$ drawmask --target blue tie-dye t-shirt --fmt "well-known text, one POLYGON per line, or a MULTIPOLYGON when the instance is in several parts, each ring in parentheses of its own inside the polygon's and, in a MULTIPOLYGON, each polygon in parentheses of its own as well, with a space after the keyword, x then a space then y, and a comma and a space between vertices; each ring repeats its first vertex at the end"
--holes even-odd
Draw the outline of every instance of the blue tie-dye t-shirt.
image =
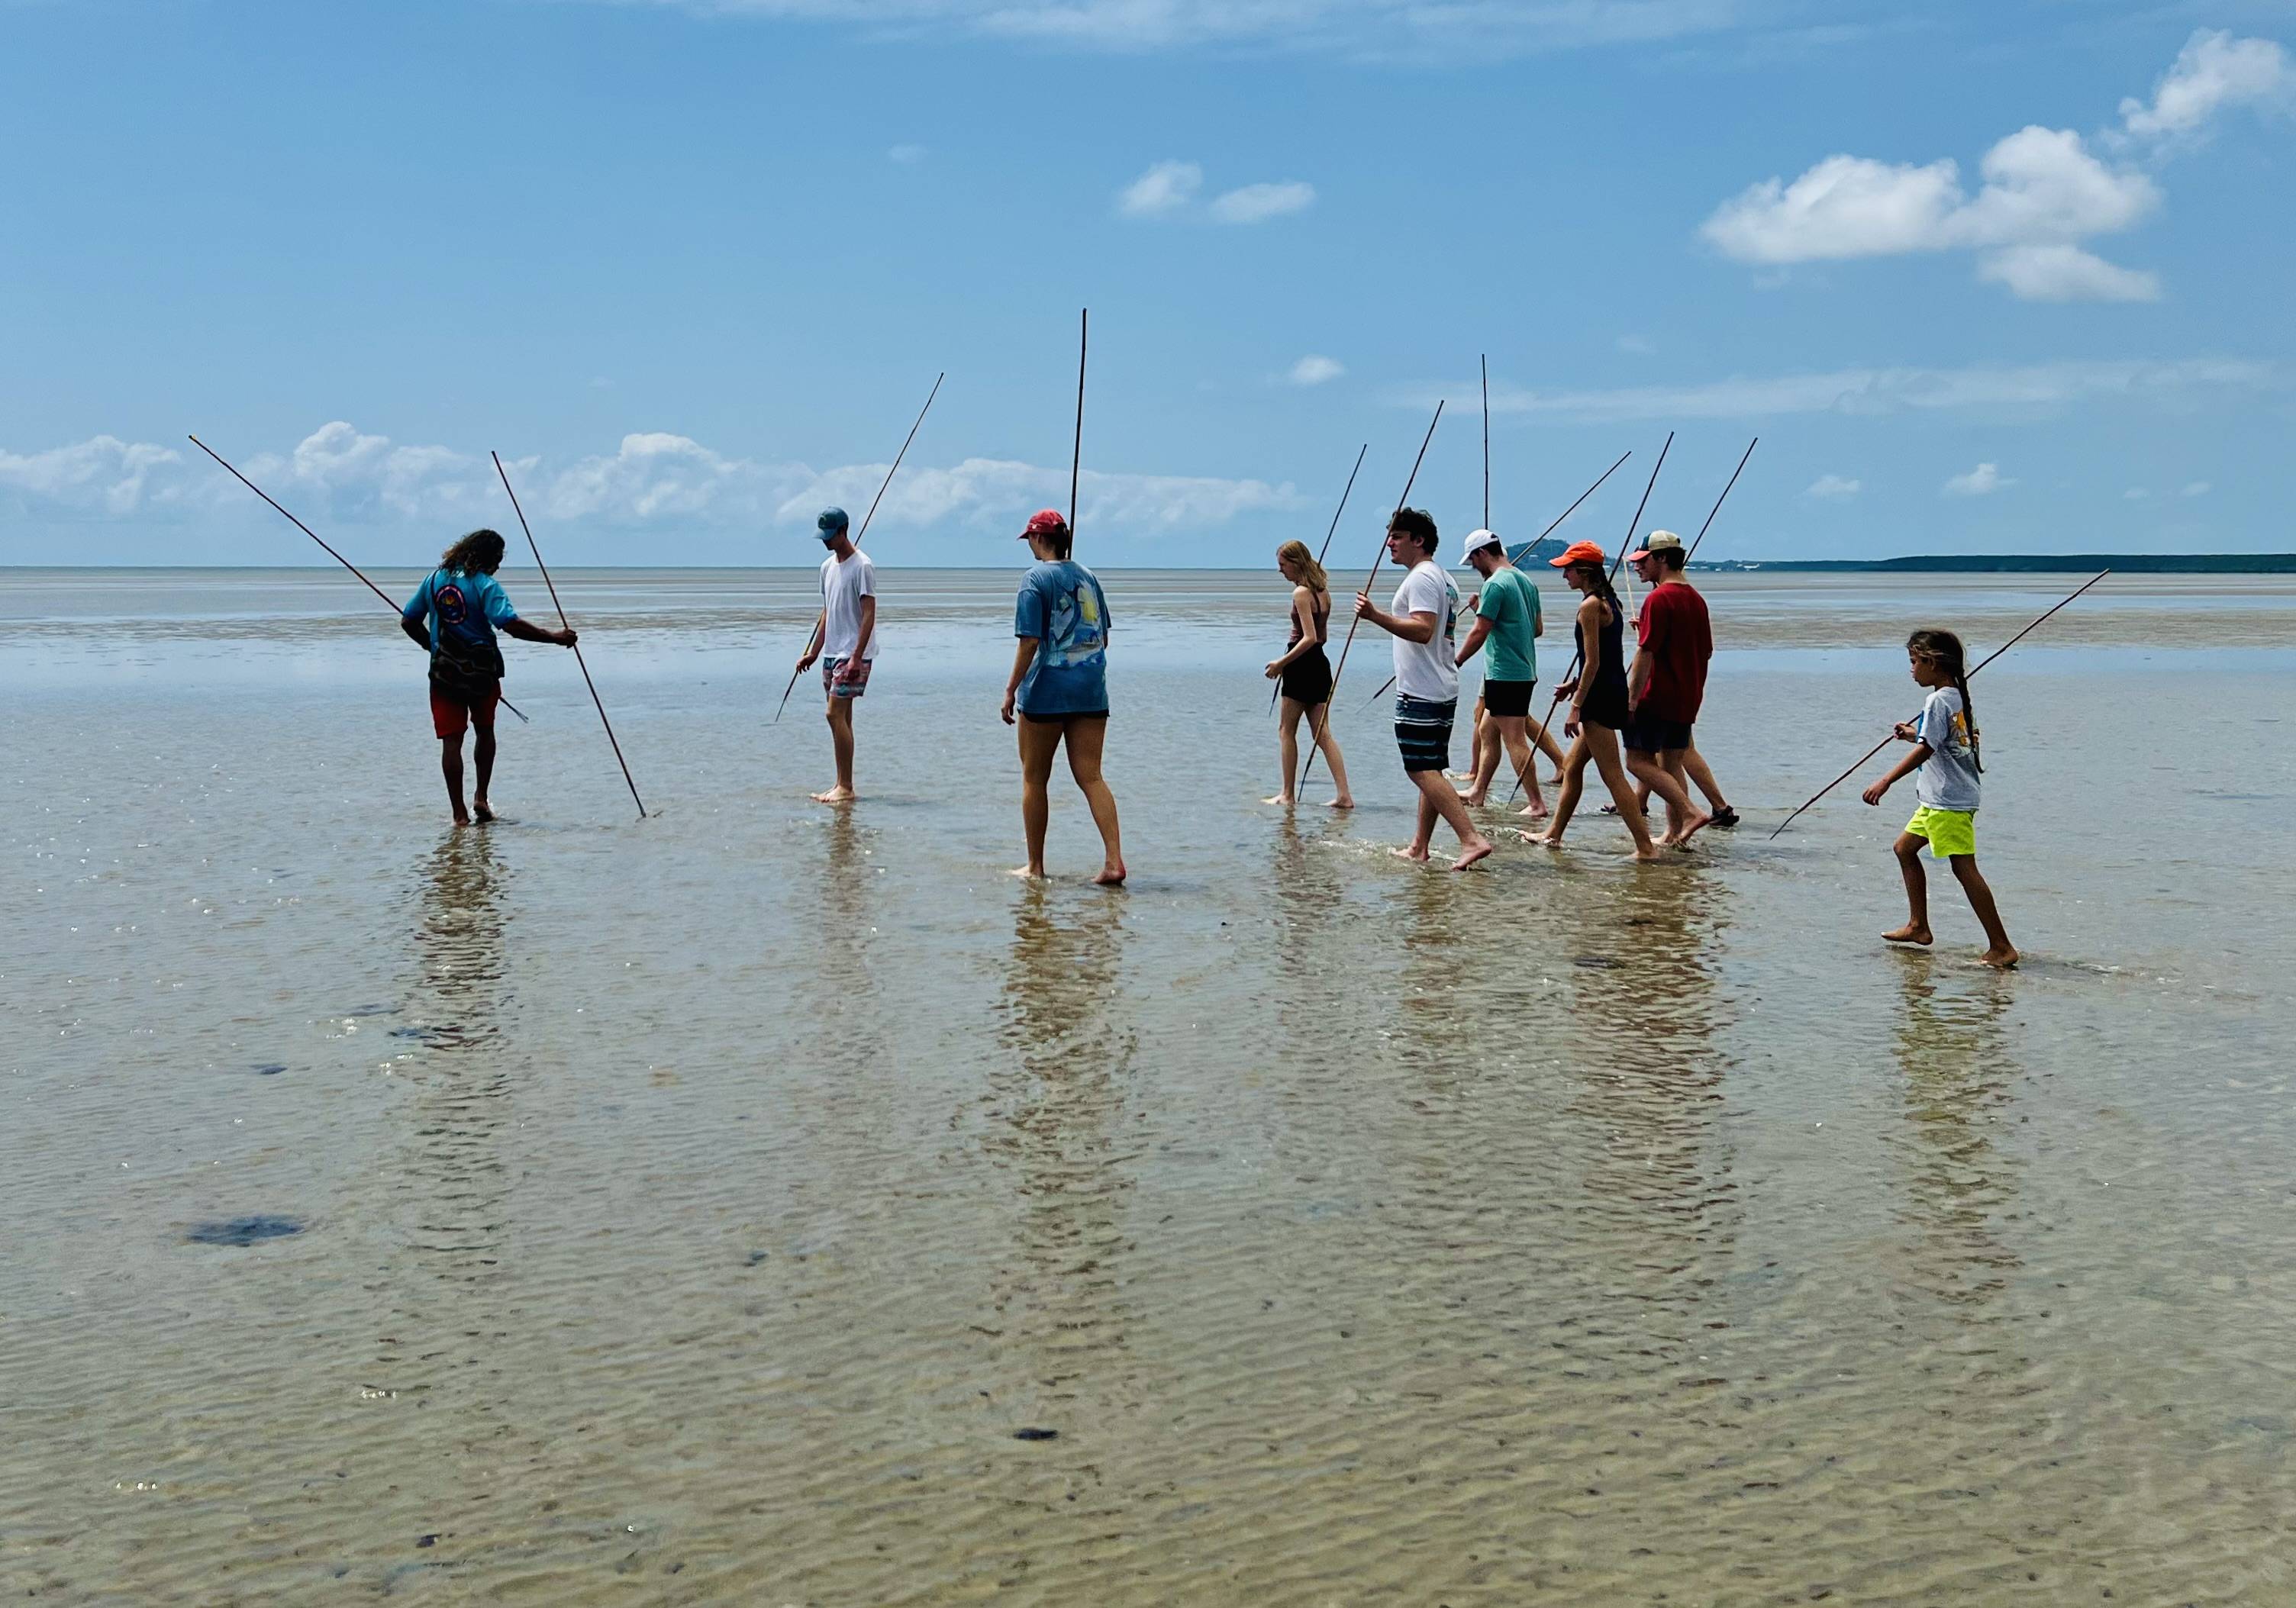
POLYGON ((1035 563, 1025 576, 1016 601, 1015 637, 1037 639, 1039 648, 1018 690, 1019 711, 1037 718, 1105 712, 1109 706, 1104 676, 1110 615, 1101 583, 1090 570, 1071 561, 1045 561, 1035 563))

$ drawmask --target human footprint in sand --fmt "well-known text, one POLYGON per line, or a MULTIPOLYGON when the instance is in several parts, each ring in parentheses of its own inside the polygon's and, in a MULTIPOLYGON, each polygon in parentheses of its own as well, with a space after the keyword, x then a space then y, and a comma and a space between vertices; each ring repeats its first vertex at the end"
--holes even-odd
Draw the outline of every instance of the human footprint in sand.
POLYGON ((1021 534, 1037 561, 1025 575, 1016 603, 1016 652, 1000 712, 1004 723, 1016 726, 1023 777, 1023 818, 1028 859, 1013 874, 1033 880, 1045 878, 1045 845, 1049 818, 1048 781, 1054 757, 1065 743, 1072 775, 1086 799, 1103 845, 1103 866, 1093 881, 1103 886, 1121 886, 1128 874, 1121 849, 1117 802, 1101 771, 1109 715, 1105 652, 1111 622, 1104 592, 1094 572, 1069 560, 1073 539, 1067 521, 1055 510, 1034 513, 1021 534))
POLYGON ((1974 850, 1974 818, 1980 799, 1981 766, 1961 640, 1949 631, 1928 629, 1913 632, 1907 645, 1912 677, 1929 692, 1918 723, 1897 725, 1893 734, 1914 750, 1862 793, 1866 804, 1878 806, 1892 784, 1917 769, 1917 809, 1893 846, 1908 898, 1907 923, 1883 934, 1885 941, 1925 946, 1933 943, 1921 851, 1947 859, 1988 939, 1979 964, 2002 970, 2016 966, 2020 956, 2010 941, 1989 886, 1977 866, 1974 850))
POLYGON ((1439 819, 1451 826, 1462 849, 1451 869, 1463 871, 1490 855, 1494 846, 1476 828, 1446 773, 1459 683, 1453 644, 1456 600, 1447 577, 1432 558, 1438 546, 1438 529, 1428 513, 1405 507, 1393 515, 1387 536, 1389 555, 1406 571, 1388 611, 1378 609, 1366 591, 1356 597, 1356 615, 1395 637, 1394 656, 1397 693, 1394 728, 1405 770, 1419 792, 1416 833, 1410 844, 1392 852, 1416 864, 1429 860, 1433 830, 1439 819))

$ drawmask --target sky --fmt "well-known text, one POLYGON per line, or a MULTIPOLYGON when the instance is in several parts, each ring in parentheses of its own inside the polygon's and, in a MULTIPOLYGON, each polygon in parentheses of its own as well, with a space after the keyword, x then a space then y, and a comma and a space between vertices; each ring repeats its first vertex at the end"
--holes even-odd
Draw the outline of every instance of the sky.
POLYGON ((326 558, 186 439, 193 431, 357 561, 413 564, 475 525, 516 528, 488 454, 500 451, 554 564, 810 564, 815 513, 833 502, 860 519, 938 374, 947 375, 865 543, 889 564, 1012 565, 1028 513, 1068 500, 1080 308, 1092 309, 1077 553, 1095 564, 1264 566, 1283 539, 1322 541, 1358 447, 1369 447, 1332 561, 1367 564, 1438 400, 1446 410, 1412 496, 1455 539, 1486 519, 1480 362, 1489 363, 1489 523, 1511 540, 1533 537, 1622 451, 1635 455, 1565 530, 1614 547, 1669 431, 1677 433, 1643 523, 1694 533, 1751 439, 1761 441, 1701 556, 1775 560, 1947 552, 2288 551, 2296 488, 2296 325, 2288 310, 2296 234, 2296 4, 1877 4, 1864 0, 0 0, 0 563, 282 564, 326 558))

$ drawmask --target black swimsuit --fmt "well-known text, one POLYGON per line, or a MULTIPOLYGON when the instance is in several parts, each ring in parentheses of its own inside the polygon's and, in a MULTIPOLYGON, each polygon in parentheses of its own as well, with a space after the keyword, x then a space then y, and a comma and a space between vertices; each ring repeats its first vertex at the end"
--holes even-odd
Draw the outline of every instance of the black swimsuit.
MULTIPOLYGON (((1281 695, 1310 708, 1327 702, 1332 692, 1332 671, 1324 646, 1328 636, 1329 601, 1319 606, 1311 605, 1316 632, 1316 645, 1284 667, 1280 678, 1281 695)), ((1304 636, 1294 609, 1286 652, 1298 645, 1304 636)))
POLYGON ((1623 729, 1629 721, 1628 696, 1622 644, 1622 618, 1616 605, 1605 605, 1605 619, 1600 629, 1601 663, 1580 706, 1583 721, 1598 724, 1615 731, 1623 729))

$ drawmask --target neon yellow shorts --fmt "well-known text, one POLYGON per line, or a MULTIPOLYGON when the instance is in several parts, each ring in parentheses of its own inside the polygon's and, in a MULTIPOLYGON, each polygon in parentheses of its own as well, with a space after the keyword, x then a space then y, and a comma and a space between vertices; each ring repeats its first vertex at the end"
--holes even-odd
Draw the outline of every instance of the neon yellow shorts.
POLYGON ((1946 810, 1923 806, 1918 808, 1904 829, 1906 833, 1929 841, 1931 856, 1940 858, 1975 854, 1974 812, 1946 810))

